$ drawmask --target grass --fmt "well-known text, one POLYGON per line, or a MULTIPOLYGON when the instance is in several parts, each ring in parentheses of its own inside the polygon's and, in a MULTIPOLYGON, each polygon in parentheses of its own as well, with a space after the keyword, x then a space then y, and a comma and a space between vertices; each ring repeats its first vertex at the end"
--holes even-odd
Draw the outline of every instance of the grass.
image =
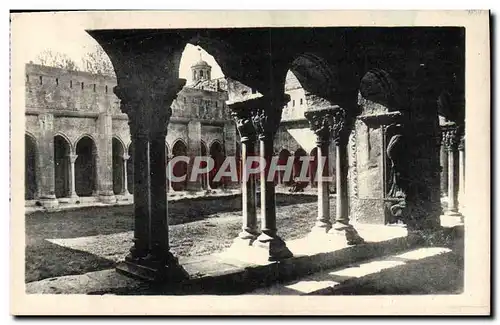
MULTIPOLYGON (((71 211, 51 212, 36 212, 26 216, 26 282, 64 275, 79 274, 113 267, 114 263, 110 260, 88 253, 71 249, 50 243, 45 239, 66 238, 74 238, 86 236, 103 235, 133 231, 133 205, 127 206, 103 207, 92 207, 71 211)), ((181 200, 169 203, 169 233, 172 251, 175 255, 184 257, 205 255, 220 251, 229 246, 241 227, 241 198, 237 197, 221 198, 181 200)), ((287 195, 277 194, 277 225, 279 235, 286 240, 296 239, 307 234, 315 222, 316 212, 316 196, 287 195)))

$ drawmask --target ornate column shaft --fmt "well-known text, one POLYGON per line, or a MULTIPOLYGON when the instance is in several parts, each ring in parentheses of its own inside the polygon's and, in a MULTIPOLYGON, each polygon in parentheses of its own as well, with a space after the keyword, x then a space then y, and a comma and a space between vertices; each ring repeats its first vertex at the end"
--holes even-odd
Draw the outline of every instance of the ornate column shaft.
MULTIPOLYGON (((257 237, 259 233, 257 227, 256 202, 256 184, 254 175, 250 175, 246 178, 244 177, 241 183, 242 203, 242 230, 239 234, 237 239, 250 246, 257 237)), ((243 163, 242 174, 251 166, 248 166, 248 157, 255 156, 256 133, 251 118, 251 110, 243 103, 229 105, 232 117, 235 119, 237 128, 241 138, 241 158, 243 163)), ((210 188, 209 179, 207 172, 207 187, 210 188)))
POLYGON ((71 198, 78 198, 78 195, 76 194, 75 185, 75 180, 76 182, 75 175, 75 163, 78 156, 79 155, 73 154, 69 154, 68 157, 70 165, 69 172, 70 187, 69 196, 71 198))
POLYGON ((280 124, 283 107, 290 99, 288 95, 283 94, 282 98, 272 98, 265 96, 252 100, 252 121, 257 132, 260 143, 260 158, 266 162, 266 168, 261 168, 260 174, 261 214, 262 225, 261 226, 261 234, 253 244, 267 250, 268 254, 268 260, 274 261, 292 257, 293 255, 284 242, 277 234, 276 221, 276 211, 275 184, 273 179, 269 180, 268 176, 269 166, 272 160, 272 156, 274 151, 273 146, 274 137, 278 129, 280 124))
POLYGON ((317 164, 316 176, 318 180, 318 213, 315 225, 312 230, 326 233, 331 229, 332 225, 330 214, 329 189, 329 182, 324 177, 328 176, 328 166, 326 163, 329 156, 329 152, 330 142, 332 138, 336 138, 343 127, 345 118, 345 112, 340 107, 336 106, 306 111, 304 115, 309 121, 311 130, 316 134, 317 154, 318 157, 317 164))
POLYGON ((458 129, 456 125, 446 126, 443 136, 444 136, 444 142, 448 151, 448 209, 446 212, 447 215, 454 216, 460 216, 457 206, 456 184, 455 181, 455 155, 457 151, 458 147, 459 140, 458 133, 458 129))

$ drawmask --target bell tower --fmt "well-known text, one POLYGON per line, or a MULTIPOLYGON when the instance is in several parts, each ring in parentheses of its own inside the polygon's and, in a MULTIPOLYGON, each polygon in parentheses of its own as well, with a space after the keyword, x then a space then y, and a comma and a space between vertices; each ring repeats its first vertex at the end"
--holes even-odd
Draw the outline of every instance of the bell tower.
POLYGON ((211 68, 212 68, 207 62, 202 59, 201 49, 199 48, 198 47, 199 55, 199 61, 195 63, 195 64, 191 66, 193 83, 195 83, 199 81, 207 80, 211 80, 211 68))

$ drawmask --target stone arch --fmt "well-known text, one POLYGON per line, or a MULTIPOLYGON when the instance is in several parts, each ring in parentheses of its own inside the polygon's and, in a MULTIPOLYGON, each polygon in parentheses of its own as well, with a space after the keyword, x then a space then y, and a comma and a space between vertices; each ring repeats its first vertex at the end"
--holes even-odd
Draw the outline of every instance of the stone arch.
POLYGON ((199 46, 204 49, 208 53, 210 53, 216 61, 225 76, 228 77, 235 75, 237 76, 240 69, 240 61, 238 57, 234 55, 235 51, 228 43, 208 37, 198 35, 186 41, 186 44, 191 44, 195 46, 199 46))
POLYGON ((125 167, 123 158, 125 153, 125 146, 122 140, 117 136, 112 136, 112 165, 113 187, 113 191, 115 195, 120 194, 124 192, 124 186, 126 181, 124 178, 125 174, 124 169, 125 167))
POLYGON ((72 151, 71 143, 67 137, 60 133, 57 133, 54 137, 54 163, 55 191, 55 195, 57 198, 68 197, 70 193, 70 165, 69 156, 72 151))
POLYGON ((84 135, 78 138, 80 139, 76 143, 75 150, 77 157, 75 164, 75 190, 77 195, 81 197, 92 196, 97 189, 96 187, 97 161, 97 149, 94 140, 90 136, 84 135))
POLYGON ((54 134, 54 139, 57 135, 58 136, 64 139, 68 145, 69 147, 70 153, 73 153, 74 151, 75 146, 73 142, 70 139, 65 133, 59 131, 54 134))
POLYGON ((84 138, 89 138, 94 144, 94 146, 97 142, 93 135, 92 135, 88 133, 83 133, 85 134, 80 135, 74 143, 74 148, 76 153, 76 147, 79 141, 83 139, 84 138))
POLYGON ((358 103, 365 107, 365 111, 362 111, 361 114, 372 113, 382 113, 377 111, 385 109, 388 112, 405 110, 402 93, 401 95, 398 84, 390 75, 387 71, 380 69, 370 69, 361 79, 359 87, 358 103), (383 106, 383 107, 372 105, 366 105, 367 100, 383 106), (366 109, 368 106, 372 109, 367 112, 366 109))
MULTIPOLYGON (((187 174, 188 170, 188 166, 186 162, 182 161, 178 161, 173 167, 172 172, 173 176, 180 177, 186 175, 185 181, 181 182, 171 182, 174 191, 182 191, 186 190, 187 180, 188 182, 188 176, 187 174)), ((172 149, 172 154, 174 157, 181 156, 187 156, 188 148, 186 143, 181 139, 177 139, 174 143, 172 149)))
POLYGON ((211 188, 218 188, 224 183, 224 179, 222 179, 218 182, 214 182, 214 178, 217 173, 222 165, 225 157, 224 147, 219 140, 213 140, 210 145, 209 149, 209 153, 210 157, 214 160, 214 167, 210 174, 209 180, 211 188))
POLYGON ((36 198, 38 193, 38 148, 36 138, 30 133, 26 132, 25 135, 25 200, 31 200, 36 198))

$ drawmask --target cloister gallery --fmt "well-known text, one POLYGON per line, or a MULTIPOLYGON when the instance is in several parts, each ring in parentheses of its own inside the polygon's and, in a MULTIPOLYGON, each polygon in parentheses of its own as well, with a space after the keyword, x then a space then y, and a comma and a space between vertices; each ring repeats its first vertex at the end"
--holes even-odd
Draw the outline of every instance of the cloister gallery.
MULTIPOLYGON (((447 197, 447 214, 458 216, 464 190, 465 106, 465 36, 462 28, 258 28, 158 30, 94 30, 88 31, 110 57, 117 78, 26 64, 26 204, 50 207, 68 203, 133 201, 135 214, 134 243, 125 261, 117 266, 120 271, 149 279, 182 276, 176 260, 169 250, 167 217, 168 192, 242 189, 242 230, 237 240, 264 248, 270 260, 280 260, 294 255, 277 233, 275 189, 297 190, 297 184, 278 173, 274 181, 266 180, 263 170, 260 179, 214 181, 214 172, 202 175, 194 182, 170 182, 166 165, 175 156, 211 156, 218 169, 225 157, 234 156, 239 163, 256 154, 267 161, 277 155, 279 164, 286 164, 289 157, 294 157, 293 177, 301 170, 302 155, 315 157, 307 174, 312 175, 326 161, 325 173, 334 177, 334 185, 319 179, 302 185, 318 193, 318 216, 314 231, 345 231, 350 245, 363 242, 350 225, 351 221, 382 224, 402 220, 410 230, 436 229, 442 212, 441 196, 447 197), (209 66, 203 59, 192 65, 193 80, 189 83, 179 77, 179 64, 183 50, 188 43, 201 47, 214 56, 224 73, 225 78, 211 79, 209 66), (256 192, 261 198, 261 228, 257 227, 256 192), (336 199, 336 215, 331 221, 329 203, 331 195, 336 199)), ((172 170, 173 175, 191 174, 191 164, 177 163, 172 170)), ((238 163, 239 176, 243 166, 238 163)))

